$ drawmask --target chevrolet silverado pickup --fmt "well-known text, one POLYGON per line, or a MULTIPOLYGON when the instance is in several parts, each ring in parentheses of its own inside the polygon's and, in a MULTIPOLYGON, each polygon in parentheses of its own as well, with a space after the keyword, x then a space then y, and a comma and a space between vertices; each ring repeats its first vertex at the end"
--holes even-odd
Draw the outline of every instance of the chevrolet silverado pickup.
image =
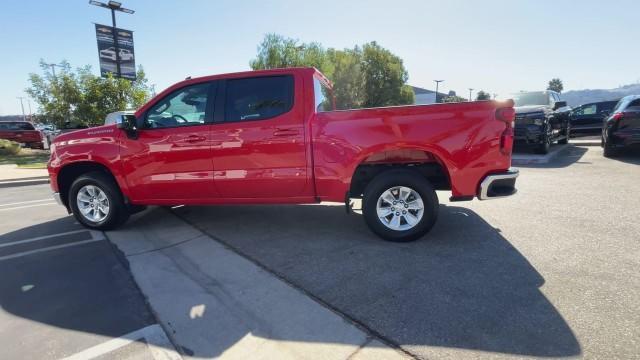
POLYGON ((435 223, 440 208, 435 190, 451 190, 451 201, 500 198, 514 194, 517 169, 511 168, 514 112, 512 101, 488 101, 335 111, 331 83, 314 68, 291 68, 237 73, 188 79, 168 88, 131 115, 123 115, 119 123, 62 134, 54 142, 48 167, 54 197, 86 227, 109 230, 126 221, 130 213, 146 205, 269 204, 300 204, 326 201, 344 203, 350 211, 350 199, 361 198, 363 217, 372 231, 384 239, 392 241, 412 241, 427 233, 435 223))

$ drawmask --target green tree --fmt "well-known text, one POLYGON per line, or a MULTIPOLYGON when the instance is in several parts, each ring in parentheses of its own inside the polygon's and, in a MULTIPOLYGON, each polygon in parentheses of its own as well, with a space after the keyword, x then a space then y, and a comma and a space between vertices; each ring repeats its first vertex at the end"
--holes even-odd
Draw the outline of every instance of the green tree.
POLYGON ((490 94, 482 90, 480 90, 477 94, 476 100, 479 101, 486 100, 490 100, 491 98, 490 94))
POLYGON ((441 101, 441 102, 446 103, 463 102, 466 102, 467 100, 468 99, 455 95, 448 95, 450 96, 445 96, 441 101))
POLYGON ((408 79, 408 73, 404 67, 401 59, 379 45, 374 41, 363 46, 363 51, 362 70, 364 74, 364 97, 363 106, 369 107, 412 104, 414 101, 414 94, 412 90, 406 83, 408 79))
POLYGON ((360 47, 356 46, 352 49, 339 50, 331 48, 325 50, 320 43, 301 43, 297 40, 274 34, 267 34, 259 46, 256 58, 250 61, 250 65, 253 70, 305 66, 315 67, 325 74, 334 84, 334 93, 337 109, 410 104, 414 102, 414 94, 412 90, 406 83, 408 76, 400 58, 373 42, 360 47))
POLYGON ((563 83, 561 79, 557 78, 553 78, 553 79, 549 81, 547 89, 548 90, 557 91, 555 92, 561 93, 563 90, 563 83))
POLYGON ((30 87, 25 90, 38 104, 39 111, 38 118, 43 119, 47 122, 55 124, 59 127, 63 127, 67 124, 93 126, 102 124, 107 114, 111 112, 133 108, 138 108, 150 98, 146 76, 142 67, 138 68, 136 81, 115 78, 110 75, 104 78, 92 74, 91 67, 87 66, 73 70, 67 62, 63 62, 61 68, 54 77, 45 62, 41 59, 42 74, 29 74, 30 87))

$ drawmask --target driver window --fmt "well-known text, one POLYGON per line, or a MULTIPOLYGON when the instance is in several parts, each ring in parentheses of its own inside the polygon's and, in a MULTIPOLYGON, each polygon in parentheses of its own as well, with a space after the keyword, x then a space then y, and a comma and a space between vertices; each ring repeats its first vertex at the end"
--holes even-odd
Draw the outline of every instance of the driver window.
POLYGON ((162 128, 184 126, 201 125, 205 123, 205 117, 208 93, 209 93, 209 83, 194 85, 178 90, 156 104, 148 111, 145 121, 144 128, 162 128))

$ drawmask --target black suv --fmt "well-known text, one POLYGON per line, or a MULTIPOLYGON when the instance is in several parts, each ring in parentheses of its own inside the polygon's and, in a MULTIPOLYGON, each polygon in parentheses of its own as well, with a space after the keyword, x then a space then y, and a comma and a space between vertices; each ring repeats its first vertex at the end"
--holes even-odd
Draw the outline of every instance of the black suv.
POLYGON ((516 112, 514 134, 515 141, 518 143, 524 143, 535 146, 535 152, 543 154, 548 153, 551 144, 556 141, 560 144, 567 144, 571 130, 569 120, 569 113, 571 109, 564 100, 562 102, 558 92, 546 90, 548 91, 526 92, 522 92, 509 96, 514 99, 516 112))
POLYGON ((602 133, 602 145, 604 149, 604 156, 609 157, 616 155, 622 149, 626 147, 636 146, 640 146, 640 95, 631 95, 623 98, 617 103, 612 112, 604 121, 602 133))
POLYGON ((602 131, 603 121, 612 111, 618 101, 619 100, 607 101, 584 104, 572 109, 569 116, 570 118, 571 132, 572 136, 585 135, 599 135, 602 131))

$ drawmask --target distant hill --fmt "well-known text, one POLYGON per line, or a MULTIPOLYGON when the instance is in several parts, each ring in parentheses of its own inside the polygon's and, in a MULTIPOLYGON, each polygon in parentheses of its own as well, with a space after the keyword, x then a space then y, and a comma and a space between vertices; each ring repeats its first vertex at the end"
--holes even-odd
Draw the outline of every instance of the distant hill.
POLYGON ((562 98, 567 101, 570 106, 574 107, 582 104, 601 101, 613 100, 617 100, 627 95, 635 95, 640 94, 640 84, 632 84, 613 89, 596 89, 574 90, 561 93, 562 98))
POLYGON ((0 121, 19 121, 23 120, 23 116, 21 115, 6 115, 4 116, 0 116, 0 121))

